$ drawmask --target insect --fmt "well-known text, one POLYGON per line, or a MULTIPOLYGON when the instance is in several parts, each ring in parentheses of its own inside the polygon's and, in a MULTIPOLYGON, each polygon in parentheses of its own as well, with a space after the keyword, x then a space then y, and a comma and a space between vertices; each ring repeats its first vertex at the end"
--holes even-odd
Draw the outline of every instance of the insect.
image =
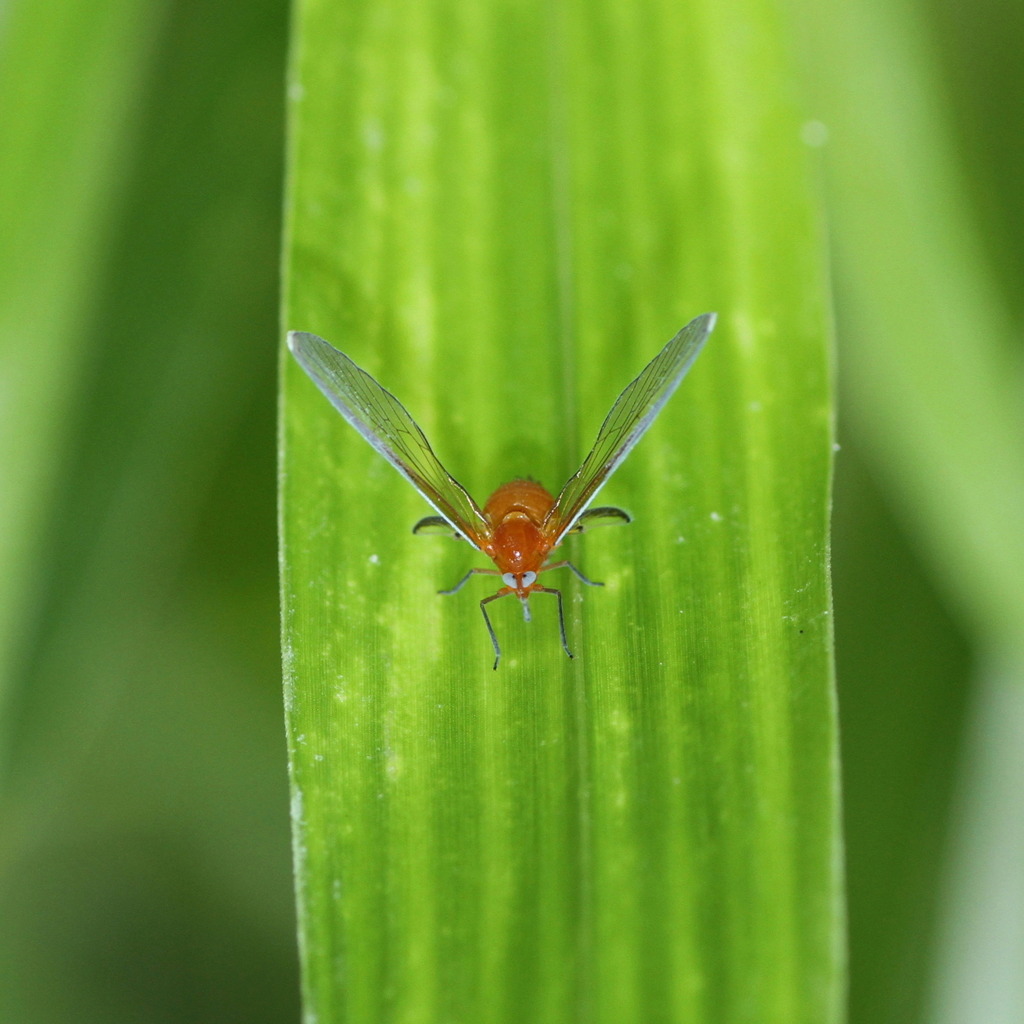
POLYGON ((569 658, 574 658, 566 637, 561 591, 539 584, 539 574, 566 567, 587 585, 603 585, 587 579, 571 562, 547 560, 568 534, 581 532, 601 522, 630 522, 630 516, 618 507, 589 507, 599 490, 644 434, 690 368, 714 326, 717 314, 699 315, 677 333, 615 401, 580 469, 567 481, 557 498, 533 480, 517 479, 498 487, 481 509, 463 487, 444 469, 419 427, 399 401, 345 355, 317 335, 292 330, 287 337, 290 350, 311 379, 348 422, 415 487, 439 514, 422 519, 412 528, 414 533, 446 532, 465 539, 493 561, 496 568, 473 568, 452 588, 438 593, 456 594, 474 574, 500 576, 501 589, 479 602, 495 653, 494 669, 498 667, 502 651, 486 608, 492 601, 514 594, 521 600, 525 621, 530 621, 529 596, 538 592, 556 596, 562 645, 569 658))

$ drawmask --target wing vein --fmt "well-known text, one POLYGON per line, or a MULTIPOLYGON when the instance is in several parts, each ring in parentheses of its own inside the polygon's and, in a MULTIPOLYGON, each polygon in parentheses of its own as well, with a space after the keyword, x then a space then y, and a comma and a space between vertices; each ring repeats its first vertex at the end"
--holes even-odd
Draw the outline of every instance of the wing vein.
POLYGON ((479 546, 478 539, 488 535, 489 528, 481 510, 462 486, 445 469, 433 452, 423 432, 398 400, 350 359, 323 339, 310 333, 293 331, 288 334, 289 347, 300 364, 321 391, 349 423, 406 478, 453 528, 479 546))
POLYGON ((607 480, 644 434, 681 382, 699 354, 715 323, 716 314, 704 314, 697 317, 680 330, 634 380, 623 390, 604 420, 591 450, 578 471, 566 483, 545 519, 544 528, 556 545, 575 524, 607 480))

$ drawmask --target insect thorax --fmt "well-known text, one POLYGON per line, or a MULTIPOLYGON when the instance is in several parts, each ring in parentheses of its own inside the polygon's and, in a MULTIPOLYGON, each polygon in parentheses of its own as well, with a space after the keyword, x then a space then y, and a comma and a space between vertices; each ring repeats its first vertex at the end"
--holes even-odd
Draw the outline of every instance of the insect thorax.
POLYGON ((492 557, 501 572, 521 573, 532 570, 537 573, 543 565, 551 546, 542 529, 523 512, 514 510, 509 512, 495 528, 492 539, 492 557))

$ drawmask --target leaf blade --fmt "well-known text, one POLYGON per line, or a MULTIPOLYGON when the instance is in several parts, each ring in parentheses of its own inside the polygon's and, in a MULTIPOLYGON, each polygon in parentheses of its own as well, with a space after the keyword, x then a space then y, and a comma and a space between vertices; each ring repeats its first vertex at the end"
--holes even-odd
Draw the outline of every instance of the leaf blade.
POLYGON ((570 579, 565 589, 573 663, 560 652, 552 601, 525 626, 511 601, 493 607, 506 658, 495 675, 473 591, 432 599, 467 569, 466 547, 407 536, 424 508, 321 401, 296 389, 297 368, 284 365, 283 595, 290 743, 307 1011, 340 1020, 433 1019, 447 1015, 484 1020, 746 1019, 813 1022, 837 1018, 841 987, 837 812, 827 556, 831 413, 819 237, 793 112, 780 98, 786 75, 779 32, 765 6, 744 8, 768 40, 749 69, 721 60, 738 25, 708 6, 696 14, 655 8, 464 10, 438 2, 378 20, 356 9, 305 8, 297 51, 287 328, 326 333, 399 397, 476 500, 507 478, 566 479, 615 396, 680 323, 708 307, 724 313, 710 348, 604 494, 638 513, 630 529, 567 542, 565 553, 607 588, 583 595, 570 579), (672 63, 671 51, 688 38, 708 80, 672 63), (766 74, 777 87, 750 110, 742 97, 766 74), (707 239, 695 257, 684 239, 707 239))

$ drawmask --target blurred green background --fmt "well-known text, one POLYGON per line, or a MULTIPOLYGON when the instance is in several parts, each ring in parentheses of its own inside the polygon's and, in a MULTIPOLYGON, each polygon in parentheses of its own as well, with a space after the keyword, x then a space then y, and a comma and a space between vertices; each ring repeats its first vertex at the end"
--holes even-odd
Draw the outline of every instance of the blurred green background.
MULTIPOLYGON (((273 0, 245 4, 103 0, 54 6, 15 0, 0 10, 0 1005, 0 1021, 281 1021, 299 1019, 279 670, 274 512, 277 309, 287 5, 273 0)), ((809 144, 821 144, 822 196, 833 244, 841 411, 833 561, 849 889, 851 1021, 1019 1021, 1024 1005, 1021 776, 1024 458, 1020 346, 1024 161, 1021 5, 868 0, 792 3, 795 86, 804 92, 809 144)))

